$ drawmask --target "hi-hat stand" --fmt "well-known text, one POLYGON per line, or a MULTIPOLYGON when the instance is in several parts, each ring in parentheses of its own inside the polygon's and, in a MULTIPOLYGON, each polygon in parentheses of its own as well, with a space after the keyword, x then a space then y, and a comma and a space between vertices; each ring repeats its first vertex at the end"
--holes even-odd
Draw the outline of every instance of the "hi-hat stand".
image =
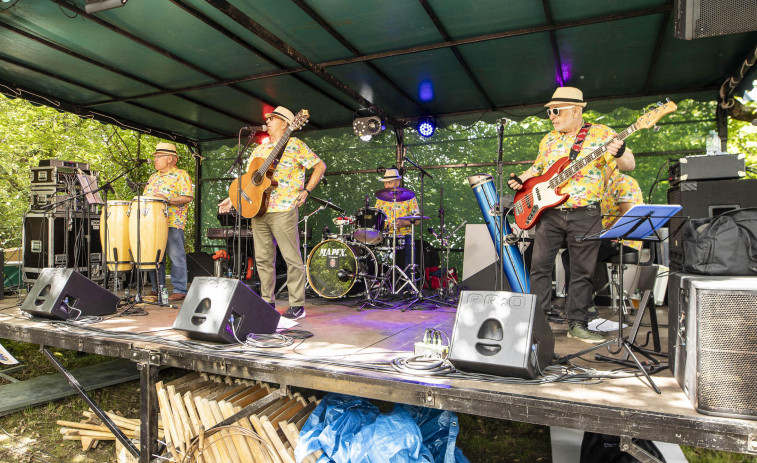
MULTIPOLYGON (((681 210, 681 205, 635 205, 610 228, 602 231, 598 235, 588 235, 579 239, 623 241, 621 240, 644 240, 654 233, 658 241, 663 241, 657 232, 671 217, 681 210)), ((651 378, 648 370, 643 366, 634 352, 641 354, 653 362, 658 362, 650 354, 623 335, 623 315, 625 311, 625 299, 621 293, 620 301, 618 337, 601 343, 576 353, 558 359, 558 363, 564 363, 573 358, 579 357, 607 346, 609 353, 616 354, 625 351, 625 357, 632 359, 633 363, 644 376, 655 392, 662 393, 651 378), (618 347, 614 352, 609 347, 615 343, 618 347)), ((623 255, 621 251, 619 258, 620 271, 618 276, 620 292, 623 288, 623 255)))

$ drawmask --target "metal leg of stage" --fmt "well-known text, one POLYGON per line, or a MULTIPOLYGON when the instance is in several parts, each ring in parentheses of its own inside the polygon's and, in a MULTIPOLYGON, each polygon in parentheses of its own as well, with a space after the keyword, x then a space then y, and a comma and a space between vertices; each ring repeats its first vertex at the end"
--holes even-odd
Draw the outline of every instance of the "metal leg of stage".
MULTIPOLYGON (((148 462, 151 460, 140 458, 140 453, 131 441, 97 404, 84 390, 76 378, 61 365, 46 346, 40 346, 40 350, 59 372, 77 392, 78 394, 102 422, 119 441, 135 458, 139 458, 141 462, 148 462)), ((157 419, 154 420, 155 432, 155 437, 157 437, 157 419)), ((157 441, 155 439, 141 441, 147 443, 157 441)), ((157 409, 155 413, 157 418, 157 409)))

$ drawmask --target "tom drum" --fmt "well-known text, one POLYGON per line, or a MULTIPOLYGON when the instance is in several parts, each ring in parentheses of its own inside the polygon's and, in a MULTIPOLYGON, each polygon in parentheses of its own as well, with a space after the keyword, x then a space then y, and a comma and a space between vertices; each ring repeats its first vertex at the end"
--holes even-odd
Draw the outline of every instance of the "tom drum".
POLYGON ((386 221, 387 217, 379 208, 365 207, 358 210, 355 217, 356 229, 353 236, 356 241, 370 245, 379 245, 383 240, 382 230, 386 221))

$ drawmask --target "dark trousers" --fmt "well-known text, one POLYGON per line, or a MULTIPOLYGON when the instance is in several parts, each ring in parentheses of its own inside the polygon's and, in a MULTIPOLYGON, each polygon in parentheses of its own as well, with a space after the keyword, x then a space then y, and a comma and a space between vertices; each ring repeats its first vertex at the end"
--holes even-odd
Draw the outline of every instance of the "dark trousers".
POLYGON ((593 284, 593 276, 600 241, 594 240, 579 241, 575 239, 601 231, 601 215, 597 205, 570 210, 550 209, 543 214, 536 226, 536 234, 531 266, 530 281, 531 292, 537 296, 537 306, 545 311, 549 310, 552 298, 552 272, 556 255, 565 239, 570 255, 570 276, 569 285, 570 289, 566 302, 566 312, 568 321, 588 322, 588 307, 592 298, 593 284))

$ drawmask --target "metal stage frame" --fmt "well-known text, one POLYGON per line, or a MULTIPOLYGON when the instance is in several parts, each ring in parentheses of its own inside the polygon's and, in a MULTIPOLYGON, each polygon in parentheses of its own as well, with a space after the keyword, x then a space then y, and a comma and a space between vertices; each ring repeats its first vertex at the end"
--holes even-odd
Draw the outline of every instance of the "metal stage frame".
MULTIPOLYGON (((155 389, 159 368, 163 366, 277 383, 283 387, 299 387, 507 420, 561 427, 757 455, 757 421, 710 416, 697 413, 668 370, 653 377, 663 393, 659 395, 637 376, 594 383, 507 384, 436 377, 419 377, 315 363, 300 353, 290 351, 281 358, 273 358, 263 351, 228 355, 158 343, 118 339, 105 334, 86 335, 23 316, 13 300, 5 299, 0 306, 0 338, 127 359, 136 363, 140 372, 141 418, 147 425, 141 431, 140 462, 147 463, 156 449, 158 407, 155 389)), ((394 358, 399 350, 412 352, 412 343, 428 326, 451 330, 455 316, 455 308, 424 311, 367 310, 358 314, 353 307, 333 303, 329 305, 307 305, 308 314, 299 328, 312 331, 315 336, 297 348, 303 352, 311 341, 316 357, 332 351, 337 353, 354 339, 365 339, 361 348, 375 351, 378 358, 383 350, 394 358)), ((172 308, 148 306, 149 316, 114 318, 97 324, 99 328, 120 332, 139 332, 168 339, 185 339, 182 334, 169 329, 178 311, 172 308)), ((563 354, 580 350, 585 346, 556 331, 556 352, 563 354)), ((594 364, 596 368, 612 369, 594 364)))

